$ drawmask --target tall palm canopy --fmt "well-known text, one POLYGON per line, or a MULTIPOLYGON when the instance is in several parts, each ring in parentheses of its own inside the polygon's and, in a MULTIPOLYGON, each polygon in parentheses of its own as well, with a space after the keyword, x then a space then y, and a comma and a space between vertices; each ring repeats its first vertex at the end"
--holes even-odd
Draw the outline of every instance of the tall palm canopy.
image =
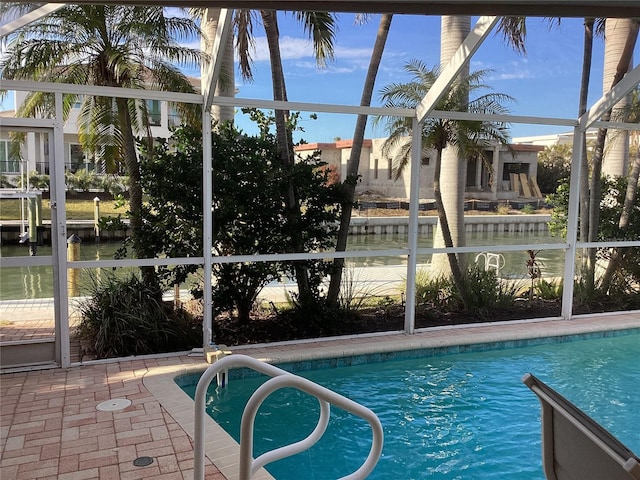
MULTIPOLYGON (((10 37, 8 47, 0 59, 0 79, 58 82, 72 84, 164 90, 193 93, 194 89, 179 67, 199 64, 201 55, 199 50, 182 47, 178 42, 200 34, 197 25, 187 18, 166 16, 163 8, 113 5, 67 5, 35 22, 21 28, 10 37)), ((145 256, 143 244, 139 237, 141 222, 142 191, 139 183, 140 175, 134 136, 148 132, 148 117, 145 100, 91 96, 64 95, 63 113, 66 117, 77 100, 82 103, 79 121, 80 139, 85 149, 91 152, 105 152, 124 162, 130 183, 130 210, 134 253, 141 259, 145 256)), ((29 95, 17 113, 23 117, 50 112, 54 106, 52 94, 36 92, 29 95)))
MULTIPOLYGON (((455 239, 452 234, 451 219, 452 213, 447 211, 443 198, 441 184, 441 174, 443 162, 452 160, 443 156, 443 151, 453 145, 456 155, 463 159, 483 159, 483 150, 497 143, 506 144, 508 138, 506 126, 503 122, 491 122, 479 120, 459 120, 432 118, 427 118, 421 123, 422 149, 435 149, 436 153, 433 186, 440 230, 445 247, 453 247, 455 239)), ((489 88, 479 82, 486 71, 476 71, 456 82, 435 108, 444 111, 460 111, 485 114, 506 114, 507 110, 502 103, 514 100, 506 94, 486 93, 470 101, 470 92, 489 88)), ((438 68, 428 69, 424 63, 418 60, 413 60, 404 67, 411 76, 411 82, 389 85, 382 90, 382 99, 386 108, 415 108, 437 80, 439 73, 438 68)), ((383 155, 395 154, 395 174, 397 179, 411 159, 411 143, 409 136, 413 135, 411 118, 389 116, 384 118, 389 136, 383 146, 383 155)), ((466 307, 467 301, 467 290, 463 280, 463 269, 457 256, 453 253, 446 254, 451 274, 466 307)))
MULTIPOLYGON (((426 118, 422 124, 423 148, 440 151, 450 144, 457 146, 461 156, 470 158, 478 155, 493 142, 506 143, 508 139, 507 125, 503 123, 474 120, 456 120, 441 118, 426 118)), ((499 93, 489 92, 467 101, 468 95, 479 90, 489 90, 488 86, 480 83, 483 76, 490 72, 486 70, 480 70, 470 74, 467 81, 456 86, 437 104, 436 111, 460 111, 485 114, 507 114, 508 110, 503 103, 514 101, 512 97, 499 93)), ((439 74, 439 67, 429 69, 421 60, 412 60, 403 68, 412 77, 408 83, 392 83, 381 90, 381 98, 385 108, 415 108, 433 85, 439 74)), ((377 120, 384 123, 389 136, 384 146, 384 154, 395 153, 394 162, 395 177, 399 178, 410 160, 410 152, 411 144, 407 137, 411 134, 412 119, 405 117, 382 117, 377 120)))

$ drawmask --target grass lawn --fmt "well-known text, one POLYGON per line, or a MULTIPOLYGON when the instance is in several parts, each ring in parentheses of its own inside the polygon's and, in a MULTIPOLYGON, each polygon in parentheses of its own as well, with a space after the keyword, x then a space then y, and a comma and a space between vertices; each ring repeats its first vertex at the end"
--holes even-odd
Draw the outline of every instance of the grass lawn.
MULTIPOLYGON (((66 214, 68 220, 94 220, 94 202, 90 200, 75 199, 71 198, 66 200, 66 214)), ((20 199, 2 199, 0 202, 0 221, 13 220, 18 222, 21 218, 20 199)), ((127 208, 123 207, 116 210, 114 200, 105 200, 100 202, 100 216, 116 216, 120 213, 124 215, 127 208)), ((43 213, 43 220, 50 220, 51 216, 50 203, 48 199, 44 199, 42 207, 43 213)), ((27 203, 25 200, 25 215, 27 215, 27 203)))

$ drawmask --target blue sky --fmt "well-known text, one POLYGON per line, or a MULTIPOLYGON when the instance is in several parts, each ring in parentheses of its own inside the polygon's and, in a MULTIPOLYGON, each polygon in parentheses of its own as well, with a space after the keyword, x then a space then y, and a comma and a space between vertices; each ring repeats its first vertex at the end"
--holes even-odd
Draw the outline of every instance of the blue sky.
MULTIPOLYGON (((500 34, 491 34, 471 61, 471 69, 492 69, 492 73, 484 80, 496 92, 509 94, 517 100, 510 107, 511 113, 520 115, 575 118, 577 113, 583 46, 583 19, 563 19, 559 28, 540 18, 528 19, 527 56, 521 56, 505 45, 500 34)), ((312 56, 311 48, 301 28, 290 15, 282 14, 280 20, 281 43, 289 100, 358 105, 371 51, 375 38, 379 17, 373 15, 366 25, 354 25, 354 14, 339 14, 335 61, 323 69, 318 69, 312 56)), ((379 105, 379 90, 388 83, 408 81, 402 67, 411 59, 419 59, 431 66, 438 63, 440 43, 440 17, 396 15, 393 20, 375 89, 374 105, 379 105)), ((337 137, 347 139, 352 137, 356 116, 318 114, 318 120, 303 120, 305 131, 302 137, 309 142, 328 142, 337 137)), ((237 75, 236 82, 240 97, 267 99, 272 98, 269 65, 263 29, 256 29, 255 81, 246 85, 237 75)), ((594 59, 592 67, 590 105, 602 95, 603 39, 598 37, 594 43, 594 59)), ((511 137, 563 132, 567 128, 512 124, 511 137)), ((380 127, 372 128, 369 120, 367 137, 382 137, 386 134, 380 127)), ((238 118, 238 123, 247 131, 246 123, 238 118)), ((640 57, 637 47, 635 59, 640 57)))
MULTIPOLYGON (((496 92, 505 93, 515 98, 516 102, 508 106, 512 114, 522 115, 573 118, 577 115, 582 56, 583 19, 563 19, 559 28, 540 18, 530 18, 527 24, 527 55, 521 55, 505 44, 500 35, 492 33, 471 60, 471 70, 488 69, 494 71, 483 80, 496 92)), ((379 16, 371 15, 367 24, 355 25, 353 14, 340 13, 335 49, 335 60, 322 69, 316 66, 311 46, 301 27, 290 14, 280 13, 281 47, 289 100, 294 101, 358 105, 367 68, 378 25, 379 16)), ((430 66, 438 64, 440 43, 440 17, 395 14, 376 83, 373 105, 379 105, 379 91, 386 84, 409 80, 402 68, 410 59, 418 59, 430 66)), ((318 120, 311 120, 305 111, 301 124, 305 131, 296 136, 310 142, 329 142, 337 138, 348 139, 352 137, 356 116, 318 113, 318 120)), ((263 28, 259 25, 253 32, 256 38, 254 82, 245 84, 236 72, 236 84, 240 98, 272 99, 270 68, 263 28)), ((595 38, 589 104, 602 96, 603 38, 595 38)), ((562 127, 511 124, 511 137, 517 137, 567 131, 562 127)), ((238 113, 237 124, 249 134, 256 131, 247 119, 238 113)), ((387 136, 381 127, 372 127, 370 118, 367 131, 368 138, 387 136)), ((635 59, 640 58, 640 47, 636 47, 635 59)), ((199 76, 199 71, 187 71, 189 75, 199 76)), ((6 101, 2 108, 12 108, 6 101)))

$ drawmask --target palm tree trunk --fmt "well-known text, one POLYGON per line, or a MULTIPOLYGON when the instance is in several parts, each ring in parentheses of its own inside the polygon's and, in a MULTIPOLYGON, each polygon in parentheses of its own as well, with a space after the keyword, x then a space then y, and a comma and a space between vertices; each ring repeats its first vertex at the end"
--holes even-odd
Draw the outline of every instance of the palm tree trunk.
MULTIPOLYGON (((607 18, 605 25, 605 44, 603 82, 603 92, 609 91, 617 76, 621 67, 619 63, 625 49, 628 40, 634 29, 634 22, 637 31, 637 21, 630 18, 607 18)), ((625 130, 615 130, 607 135, 605 150, 606 154, 604 159, 602 168, 603 174, 610 176, 624 176, 628 175, 629 155, 629 132, 625 130)), ((612 117, 619 120, 629 103, 628 95, 613 108, 612 117)), ((629 61, 623 74, 630 70, 633 62, 629 61)))
MULTIPOLYGON (((580 117, 587 111, 587 106, 589 87, 589 82, 592 62, 593 42, 593 36, 594 18, 585 18, 584 23, 584 35, 583 58, 578 117, 580 117)), ((583 134, 583 148, 581 162, 580 187, 580 240, 584 242, 588 239, 589 212, 589 166, 586 145, 586 136, 583 134)))
MULTIPOLYGON (((261 11, 262 19, 266 34, 270 54, 274 100, 287 101, 286 89, 279 45, 279 33, 277 21, 277 12, 272 10, 261 11)), ((290 177, 288 178, 285 194, 286 215, 291 242, 288 251, 293 252, 304 252, 304 243, 299 226, 300 208, 294 185, 290 177)), ((280 160, 285 167, 293 168, 294 164, 292 135, 287 125, 289 111, 275 110, 276 135, 280 160)), ((304 304, 313 300, 308 274, 308 269, 300 262, 294 262, 293 266, 298 288, 299 301, 304 304)))
MULTIPOLYGON (((447 218, 451 233, 452 246, 465 246, 464 213, 464 195, 466 179, 467 160, 459 158, 458 149, 454 146, 449 146, 442 152, 442 167, 440 180, 444 194, 442 199, 443 211, 447 218)), ((443 16, 441 24, 441 65, 446 65, 466 38, 470 31, 470 16, 443 16)), ((432 256, 431 271, 436 275, 445 275, 452 274, 448 255, 436 254, 432 256)), ((442 229, 442 225, 439 221, 434 234, 434 247, 441 247, 445 245, 442 229)), ((459 265, 465 265, 465 255, 455 255, 459 265)), ((461 78, 468 76, 469 70, 468 66, 460 74, 461 78)), ((465 270, 460 266, 458 270, 465 270)))
MULTIPOLYGON (((601 186, 601 182, 604 147, 607 133, 607 129, 599 129, 592 163, 593 163, 592 175, 590 183, 589 216, 589 230, 588 241, 595 242, 597 238, 599 223, 600 202, 602 197, 601 186)), ((638 22, 634 22, 634 27, 629 33, 617 63, 616 73, 612 82, 611 88, 615 86, 624 76, 629 69, 632 57, 633 50, 635 46, 638 34, 638 22)), ((596 253, 596 249, 591 249, 589 253, 585 282, 588 291, 595 289, 595 275, 596 253)), ((608 122, 611 118, 612 110, 610 110, 603 115, 601 121, 608 122)))
MULTIPOLYGON (((346 177, 343 182, 344 199, 341 206, 340 224, 336 244, 336 251, 341 252, 346 250, 349 229, 355 197, 355 192, 362 148, 368 116, 364 115, 358 115, 354 134, 352 147, 347 166, 346 177)), ((383 14, 380 19, 379 25, 363 89, 360 106, 370 106, 377 74, 383 53, 392 19, 392 14, 383 14)), ((333 262, 333 268, 327 295, 329 305, 336 306, 338 301, 344 264, 344 258, 336 258, 333 262)))
MULTIPOLYGON (((214 95, 219 96, 231 97, 235 96, 233 40, 233 35, 229 35, 227 42, 224 46, 222 71, 216 85, 214 95)), ((221 9, 217 8, 208 8, 203 10, 202 15, 201 29, 203 33, 201 40, 202 48, 204 52, 210 53, 218 27, 221 9)), ((230 106, 225 106, 213 105, 211 109, 212 118, 220 123, 234 120, 234 107, 230 106)))
MULTIPOLYGON (((445 247, 453 247, 453 241, 447 215, 443 203, 440 179, 441 175, 441 169, 443 158, 443 150, 438 148, 436 154, 436 160, 434 172, 434 181, 433 185, 434 195, 438 216, 438 223, 443 239, 445 247)), ((466 287, 461 269, 456 254, 449 251, 446 256, 449 262, 449 267, 457 289, 462 299, 465 310, 468 310, 470 304, 466 287)))
MULTIPOLYGON (((141 175, 136 150, 135 141, 130 113, 128 106, 128 100, 124 98, 117 98, 116 102, 123 140, 125 165, 129 179, 129 204, 132 247, 134 254, 136 258, 144 258, 148 257, 145 247, 144 237, 142 231, 142 209, 143 203, 142 198, 141 175)), ((143 281, 149 286, 157 289, 157 294, 161 295, 154 267, 140 267, 142 275, 143 281)))

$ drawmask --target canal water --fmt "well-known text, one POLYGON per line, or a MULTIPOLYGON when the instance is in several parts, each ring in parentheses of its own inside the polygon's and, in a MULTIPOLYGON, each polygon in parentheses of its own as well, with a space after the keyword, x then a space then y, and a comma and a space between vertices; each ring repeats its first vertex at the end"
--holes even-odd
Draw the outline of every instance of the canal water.
MULTIPOLYGON (((53 276, 52 267, 13 267, 0 269, 0 301, 43 298, 53 298, 53 276)), ((347 260, 349 265, 355 267, 398 265, 406 264, 406 256, 382 257, 374 255, 376 250, 405 248, 407 244, 407 234, 382 234, 378 235, 359 235, 349 237, 348 251, 371 250, 371 256, 347 260)), ((537 244, 562 243, 561 239, 552 237, 545 233, 524 234, 520 233, 476 233, 467 235, 467 246, 478 246, 478 253, 469 254, 470 262, 474 261, 477 254, 487 250, 482 246, 499 245, 537 244)), ((510 278, 527 278, 527 252, 523 251, 502 252, 504 264, 500 271, 500 276, 510 278)), ((547 250, 539 253, 537 257, 545 278, 549 278, 562 276, 564 265, 564 250, 547 250)), ((80 260, 105 260, 112 259, 114 253, 121 243, 97 243, 88 242, 81 245, 80 260)), ((86 288, 95 278, 113 273, 112 268, 82 271, 80 296, 86 294, 86 288)), ((28 256, 28 248, 24 245, 5 245, 0 248, 0 257, 28 256)), ((433 246, 432 236, 420 236, 418 244, 419 248, 428 248, 433 246)), ((38 247, 38 256, 51 255, 51 247, 38 247)), ((430 262, 430 254, 418 257, 418 264, 424 264, 430 262)), ((482 266, 484 261, 481 257, 478 261, 482 266)), ((131 269, 118 268, 118 272, 131 269)))

